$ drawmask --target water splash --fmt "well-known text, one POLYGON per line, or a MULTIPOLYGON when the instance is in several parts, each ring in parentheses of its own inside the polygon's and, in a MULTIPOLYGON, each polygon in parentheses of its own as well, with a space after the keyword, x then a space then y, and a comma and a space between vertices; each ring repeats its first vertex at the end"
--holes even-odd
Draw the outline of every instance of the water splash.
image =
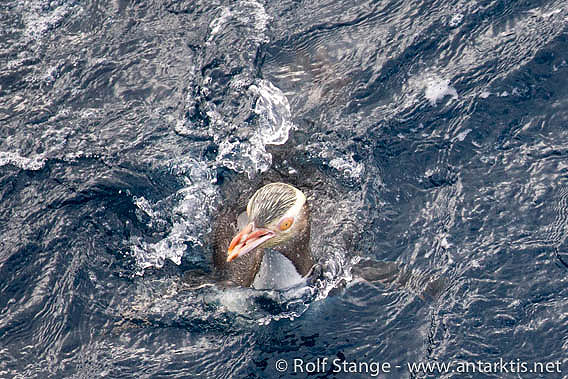
POLYGON ((289 132, 292 127, 290 106, 287 99, 279 88, 273 85, 270 81, 264 80, 258 80, 256 85, 251 86, 250 90, 258 97, 254 110, 259 118, 257 132, 255 136, 261 143, 277 145, 283 144, 288 140, 289 132))
POLYGON ((450 96, 454 99, 458 98, 457 90, 449 85, 449 80, 436 78, 431 78, 426 82, 425 95, 426 99, 428 99, 431 105, 434 106, 441 100, 446 96, 450 96))
POLYGON ((281 90, 268 81, 260 79, 248 89, 251 94, 258 97, 255 104, 254 112, 257 116, 257 124, 252 128, 241 131, 247 136, 242 140, 233 140, 232 136, 221 142, 219 146, 219 152, 216 160, 218 164, 236 171, 245 173, 252 178, 256 173, 268 170, 272 163, 272 155, 266 151, 266 145, 279 145, 285 143, 288 139, 289 133, 292 128, 290 105, 281 90))
MULTIPOLYGON (((145 269, 152 267, 157 268, 162 268, 167 258, 176 264, 180 266, 182 257, 187 254, 189 246, 203 247, 204 238, 210 231, 210 212, 217 193, 212 184, 212 170, 203 164, 192 159, 187 159, 177 164, 174 169, 184 176, 185 186, 169 198, 153 204, 140 197, 132 199, 139 210, 150 217, 150 223, 167 224, 171 222, 172 226, 166 237, 156 242, 150 243, 139 237, 132 238, 132 252, 138 268, 137 275, 143 275, 145 269), (162 205, 169 202, 173 204, 171 209, 162 205)), ((189 259, 200 261, 206 259, 199 256, 190 256, 189 259)))
POLYGON ((255 1, 241 1, 230 7, 223 7, 219 16, 212 21, 209 26, 211 31, 207 43, 211 43, 217 36, 226 33, 228 25, 245 26, 249 29, 246 37, 251 39, 257 43, 267 42, 268 38, 265 33, 269 22, 271 18, 267 14, 263 5, 255 1))

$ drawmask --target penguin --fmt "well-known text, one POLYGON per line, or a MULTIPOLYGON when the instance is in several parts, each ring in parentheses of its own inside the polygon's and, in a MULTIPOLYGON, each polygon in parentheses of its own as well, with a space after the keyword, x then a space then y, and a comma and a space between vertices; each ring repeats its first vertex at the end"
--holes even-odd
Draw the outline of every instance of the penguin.
POLYGON ((237 286, 260 288, 278 286, 278 283, 289 283, 307 276, 315 265, 310 249, 310 210, 304 193, 293 185, 277 182, 265 185, 256 191, 248 201, 245 211, 239 214, 237 209, 228 210, 218 217, 214 231, 213 264, 223 280, 237 286))

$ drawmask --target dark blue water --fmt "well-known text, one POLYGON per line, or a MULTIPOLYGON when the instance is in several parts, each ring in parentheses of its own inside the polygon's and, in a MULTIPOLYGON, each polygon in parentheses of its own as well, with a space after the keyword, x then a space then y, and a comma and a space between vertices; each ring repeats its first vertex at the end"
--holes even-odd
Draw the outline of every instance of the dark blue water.
POLYGON ((568 378, 568 245, 568 5, 563 1, 282 1, 138 1, 8 0, 0 5, 0 377, 153 378, 178 377, 288 377, 489 378, 568 378), (313 212, 311 249, 325 270, 317 281, 285 291, 264 291, 198 285, 211 275, 211 224, 234 188, 250 191, 275 176, 306 189, 313 212), (400 271, 392 281, 364 274, 379 262, 389 262, 400 271), (412 373, 408 364, 452 364, 446 372, 412 373))

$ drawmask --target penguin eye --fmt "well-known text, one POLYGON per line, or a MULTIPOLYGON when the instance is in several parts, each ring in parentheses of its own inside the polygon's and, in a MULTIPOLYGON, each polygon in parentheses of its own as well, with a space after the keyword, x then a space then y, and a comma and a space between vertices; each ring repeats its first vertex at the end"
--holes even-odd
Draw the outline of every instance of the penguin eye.
POLYGON ((281 231, 285 231, 289 229, 292 225, 294 221, 295 220, 291 217, 287 217, 282 220, 281 220, 279 224, 279 228, 281 231))

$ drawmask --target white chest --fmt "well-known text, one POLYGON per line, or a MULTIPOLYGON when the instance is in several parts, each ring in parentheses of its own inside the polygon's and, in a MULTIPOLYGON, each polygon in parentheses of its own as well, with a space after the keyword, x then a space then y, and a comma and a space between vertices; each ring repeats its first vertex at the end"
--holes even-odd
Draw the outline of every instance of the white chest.
POLYGON ((266 251, 263 258, 259 272, 257 274, 253 283, 253 287, 257 289, 284 289, 292 287, 302 282, 305 279, 299 275, 291 261, 276 251, 266 251))

